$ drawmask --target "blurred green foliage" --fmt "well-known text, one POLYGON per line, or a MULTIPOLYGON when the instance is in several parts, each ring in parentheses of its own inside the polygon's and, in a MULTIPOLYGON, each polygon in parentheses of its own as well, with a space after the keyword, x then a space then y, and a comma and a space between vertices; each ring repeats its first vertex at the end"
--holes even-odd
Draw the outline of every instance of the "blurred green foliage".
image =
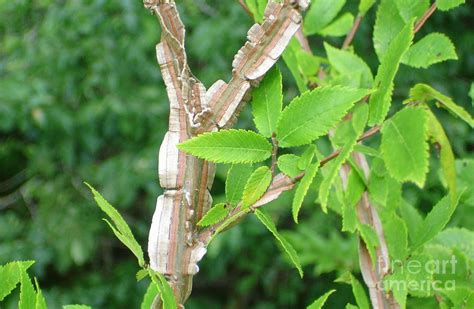
MULTIPOLYGON (((136 0, 13 0, 0 0, 0 265, 12 260, 37 260, 30 272, 37 276, 51 309, 70 303, 83 303, 99 308, 138 308, 146 288, 145 282, 135 283, 134 276, 137 269, 135 258, 109 232, 83 181, 91 182, 123 214, 144 248, 156 198, 161 190, 157 181, 157 151, 166 129, 168 108, 166 93, 155 58, 154 46, 159 40, 160 31, 157 20, 136 0)), ((294 244, 306 269, 303 281, 280 254, 272 238, 255 218, 249 218, 214 241, 194 281, 194 289, 187 308, 301 308, 331 288, 337 288, 338 297, 330 297, 327 303, 329 308, 340 308, 353 299, 350 287, 332 282, 344 271, 358 269, 356 239, 340 232, 340 219, 333 213, 325 215, 314 205, 307 205, 300 216, 302 223, 296 228, 292 223, 290 211, 292 192, 267 207, 294 244)), ((233 56, 244 41, 251 21, 236 1, 200 0, 182 0, 180 6, 187 29, 188 55, 194 72, 208 88, 216 79, 229 79, 233 56)), ((468 93, 474 77, 474 6, 472 2, 448 13, 435 13, 420 32, 419 37, 435 30, 450 36, 456 47, 459 60, 435 65, 426 70, 401 67, 393 100, 398 103, 405 99, 411 86, 419 82, 427 83, 445 93, 472 113, 472 105, 468 93)), ((427 211, 445 192, 437 176, 437 160, 432 160, 426 186, 423 190, 407 184, 405 198, 420 209, 427 211)), ((473 157, 474 135, 469 126, 438 110, 457 157, 465 159, 473 157)), ((378 62, 373 49, 371 37, 375 15, 372 9, 364 19, 355 40, 354 47, 375 72, 378 62)), ((474 202, 465 199, 454 215, 451 226, 474 227, 474 202)), ((460 181, 472 186, 473 161, 459 161, 460 181)), ((217 203, 224 193, 225 166, 220 166, 213 190, 217 203)), ((287 99, 295 95, 297 90, 287 68, 282 64, 287 99)), ((316 54, 323 55, 323 39, 314 37, 310 42, 316 54)), ((253 127, 247 107, 239 122, 238 127, 253 127)), ((7 298, 6 308, 15 308, 17 294, 7 298)), ((358 3, 350 1, 343 10, 355 12, 358 3)), ((341 46, 342 38, 327 38, 332 46, 341 46)))

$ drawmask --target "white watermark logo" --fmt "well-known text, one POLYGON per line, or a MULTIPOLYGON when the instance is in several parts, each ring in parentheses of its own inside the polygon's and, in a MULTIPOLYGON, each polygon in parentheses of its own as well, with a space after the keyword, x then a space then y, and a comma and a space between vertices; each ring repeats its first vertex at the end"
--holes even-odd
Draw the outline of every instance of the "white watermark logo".
POLYGON ((430 293, 433 291, 442 290, 453 291, 456 287, 456 282, 454 279, 446 280, 437 279, 441 276, 447 275, 447 278, 456 273, 456 265, 458 262, 455 256, 453 255, 446 259, 430 259, 422 260, 412 259, 407 261, 395 260, 391 262, 390 269, 397 270, 397 276, 394 276, 380 283, 385 290, 403 290, 420 291, 430 293))

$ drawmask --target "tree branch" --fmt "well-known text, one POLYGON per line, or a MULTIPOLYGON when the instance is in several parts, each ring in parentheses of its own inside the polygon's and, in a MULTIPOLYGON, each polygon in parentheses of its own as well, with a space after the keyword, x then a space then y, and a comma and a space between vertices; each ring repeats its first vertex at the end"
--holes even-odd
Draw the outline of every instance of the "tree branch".
POLYGON ((355 36, 356 33, 360 25, 361 21, 363 17, 362 15, 358 15, 355 20, 352 26, 343 43, 342 48, 343 49, 347 49, 350 45, 355 36))
POLYGON ((421 29, 424 24, 432 14, 436 11, 437 7, 436 3, 433 3, 430 8, 426 11, 425 12, 422 16, 416 23, 414 27, 414 33, 416 33, 421 29))

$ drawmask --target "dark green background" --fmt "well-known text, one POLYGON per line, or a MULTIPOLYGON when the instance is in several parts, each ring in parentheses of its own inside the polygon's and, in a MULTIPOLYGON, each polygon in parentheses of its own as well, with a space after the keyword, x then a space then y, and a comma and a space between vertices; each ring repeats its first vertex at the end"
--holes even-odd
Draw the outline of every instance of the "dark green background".
MULTIPOLYGON (((167 126, 168 102, 155 56, 155 45, 159 40, 160 30, 156 18, 143 8, 140 0, 13 0, 0 0, 0 265, 12 260, 36 260, 30 273, 38 278, 51 309, 70 303, 83 303, 99 308, 138 308, 147 282, 135 283, 136 260, 108 230, 83 181, 92 183, 124 216, 145 249, 156 197, 161 193, 157 179, 157 152, 167 126)), ((285 231, 294 243, 305 266, 305 276, 302 281, 281 255, 271 235, 252 217, 217 239, 200 265, 201 271, 195 278, 193 294, 186 307, 193 308, 302 308, 331 287, 338 289, 337 296, 329 299, 328 308, 341 308, 348 302, 354 302, 349 286, 333 283, 337 276, 347 270, 357 271, 357 251, 354 237, 340 232, 340 218, 333 214, 323 215, 318 205, 309 204, 303 209, 302 222, 296 230, 290 216, 291 192, 267 208, 278 220, 278 228, 285 231)), ((186 25, 188 55, 193 72, 209 87, 216 79, 229 80, 233 55, 244 42, 251 20, 235 1, 186 0, 179 4, 186 25)), ((448 13, 436 12, 416 38, 432 31, 443 32, 450 36, 457 48, 459 61, 449 61, 424 70, 401 67, 393 99, 399 104, 406 96, 410 87, 418 82, 428 83, 447 94, 472 113, 471 99, 467 96, 474 74, 474 4, 468 4, 448 13)), ((438 114, 445 126, 457 157, 464 158, 472 157, 474 135, 470 127, 441 110, 438 114)), ((423 191, 407 184, 404 195, 411 203, 426 211, 446 192, 437 178, 438 164, 434 152, 429 179, 423 191)), ((375 71, 378 61, 373 51, 371 35, 375 15, 373 8, 363 21, 355 41, 355 49, 375 71)), ((450 225, 474 227, 473 205, 461 204, 450 225)), ((286 103, 298 93, 284 63, 279 63, 284 75, 286 103)), ((212 191, 217 201, 222 193, 226 166, 221 166, 212 191)), ((246 107, 238 126, 252 129, 250 110, 246 107)), ((316 54, 322 55, 322 38, 311 38, 311 44, 316 54)), ((6 308, 15 307, 18 295, 14 294, 6 299, 6 308)), ((355 12, 356 1, 349 1, 344 10, 355 12)), ((342 38, 328 38, 336 47, 342 43, 342 38)))

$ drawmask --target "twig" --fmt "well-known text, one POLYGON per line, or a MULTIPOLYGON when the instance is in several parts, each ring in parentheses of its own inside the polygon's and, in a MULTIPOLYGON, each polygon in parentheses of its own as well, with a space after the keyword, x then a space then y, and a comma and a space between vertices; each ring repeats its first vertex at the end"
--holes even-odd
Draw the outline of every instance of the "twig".
POLYGON ((247 14, 252 18, 253 21, 254 17, 252 13, 248 7, 243 0, 238 0, 239 3, 247 14))
POLYGON ((355 36, 356 33, 360 25, 361 21, 363 17, 362 15, 358 15, 355 20, 352 27, 346 37, 343 43, 342 48, 343 49, 347 49, 350 45, 355 36))
POLYGON ((417 21, 414 27, 414 32, 416 33, 421 29, 424 24, 428 19, 435 11, 437 8, 437 7, 436 3, 433 3, 430 8, 426 11, 425 12, 419 20, 420 21, 417 21))
POLYGON ((272 152, 271 171, 273 178, 275 175, 275 170, 277 163, 278 144, 278 140, 276 139, 276 135, 274 132, 271 137, 271 139, 273 147, 272 152))

